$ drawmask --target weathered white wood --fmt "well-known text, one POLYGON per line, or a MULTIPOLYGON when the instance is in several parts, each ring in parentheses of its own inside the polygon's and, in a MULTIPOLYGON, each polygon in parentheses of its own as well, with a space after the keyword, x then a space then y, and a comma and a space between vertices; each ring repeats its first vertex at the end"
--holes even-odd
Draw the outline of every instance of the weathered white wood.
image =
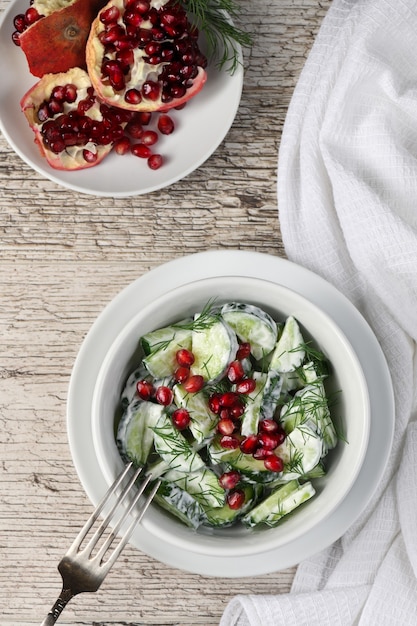
MULTIPOLYGON (((65 426, 66 398, 70 373, 78 348, 96 316, 114 295, 142 273, 172 258, 206 249, 245 249, 285 256, 279 229, 276 195, 277 153, 284 119, 294 86, 330 0, 241 0, 245 23, 255 36, 255 47, 245 55, 246 74, 241 106, 229 135, 211 158, 195 172, 170 188, 145 196, 125 199, 97 198, 68 191, 43 178, 23 163, 0 136, 0 389, 0 626, 37 626, 59 592, 60 578, 55 566, 91 510, 74 469, 68 447, 65 426)), ((264 576, 233 580, 192 575, 166 566, 128 547, 98 594, 79 596, 69 605, 59 622, 63 624, 91 624, 98 626, 215 626, 228 600, 237 593, 282 593, 289 590, 294 568, 264 576)), ((8 6, 7 0, 0 0, 1 12, 8 6)))

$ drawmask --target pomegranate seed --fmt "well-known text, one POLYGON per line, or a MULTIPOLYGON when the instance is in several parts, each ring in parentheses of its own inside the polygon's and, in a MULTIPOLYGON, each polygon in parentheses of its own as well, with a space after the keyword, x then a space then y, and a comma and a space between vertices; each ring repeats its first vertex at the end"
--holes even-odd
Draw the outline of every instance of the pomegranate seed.
POLYGON ((267 470, 274 472, 282 472, 284 467, 284 465, 283 460, 279 457, 273 454, 269 456, 264 460, 264 465, 267 470))
POLYGON ((131 153, 140 158, 149 158, 151 154, 151 151, 149 147, 142 144, 133 144, 131 147, 131 153))
POLYGON ((169 387, 161 385, 156 390, 155 397, 158 403, 164 406, 168 406, 172 403, 173 399, 173 393, 171 389, 169 387))
POLYGON ((253 454, 257 449, 259 444, 258 441, 258 436, 256 435, 250 435, 241 441, 240 446, 240 450, 245 454, 253 454))
POLYGON ((158 135, 155 131, 149 130, 145 130, 141 138, 141 142, 147 146, 151 146, 155 144, 158 140, 158 135))
POLYGON ((203 388, 204 384, 204 378, 200 375, 191 375, 188 379, 184 384, 184 387, 187 392, 191 393, 195 393, 199 391, 203 388))
POLYGON ((77 89, 75 85, 73 84, 67 84, 64 89, 65 91, 64 100, 68 103, 74 103, 77 97, 77 89))
POLYGON ((143 20, 143 19, 142 15, 131 10, 129 10, 124 13, 123 17, 123 21, 127 24, 133 26, 137 29, 139 27, 143 20))
POLYGON ((241 381, 244 377, 245 373, 241 361, 235 359, 229 366, 227 373, 227 377, 230 382, 235 383, 241 381))
POLYGON ((256 382, 255 380, 251 378, 247 378, 237 384, 236 389, 237 393, 244 394, 248 394, 255 390, 256 386, 256 382))
POLYGON ((280 428, 279 424, 273 419, 271 419, 267 418, 260 421, 259 426, 259 432, 270 433, 277 433, 280 428))
POLYGON ((237 489, 232 491, 227 495, 226 500, 228 505, 230 509, 236 510, 240 509, 243 505, 245 501, 245 494, 243 490, 237 489))
POLYGON ((172 420, 175 427, 179 430, 183 430, 188 427, 190 421, 190 415, 188 411, 184 408, 177 408, 172 414, 172 420))
POLYGON ((258 437, 259 444, 264 448, 269 450, 273 450, 277 447, 282 443, 283 439, 282 435, 277 433, 260 433, 258 437))
POLYGON ((51 94, 51 98, 58 101, 64 101, 65 99, 65 87, 63 86, 55 86, 52 91, 51 94))
POLYGON ((139 396, 142 400, 148 400, 153 396, 154 392, 154 388, 152 384, 148 381, 144 380, 141 380, 137 382, 136 386, 136 390, 139 396))
POLYGON ((37 21, 42 17, 35 8, 31 7, 26 10, 25 15, 25 19, 28 26, 31 25, 37 21))
POLYGON ((114 145, 114 149, 117 154, 122 155, 126 154, 126 153, 130 152, 131 147, 131 143, 128 137, 124 136, 125 137, 121 137, 115 141, 114 145))
POLYGON ((219 413, 219 417, 222 419, 229 419, 230 415, 229 413, 229 409, 227 408, 221 408, 219 413))
POLYGON ((222 407, 226 407, 228 408, 233 406, 238 398, 237 394, 235 392, 229 391, 231 392, 226 392, 220 395, 220 403, 222 407))
POLYGON ((26 18, 24 14, 19 14, 14 17, 13 22, 15 29, 20 33, 24 32, 25 29, 26 31, 27 25, 26 18))
POLYGON ((245 412, 245 408, 243 404, 240 402, 236 402, 229 410, 229 414, 231 418, 236 419, 240 418, 243 414, 245 412))
POLYGON ((100 21, 104 24, 116 23, 120 16, 120 12, 118 8, 116 6, 112 5, 107 9, 101 12, 100 15, 100 21))
POLYGON ((241 343, 238 349, 236 356, 237 359, 242 360, 249 357, 251 352, 251 347, 250 343, 246 342, 242 342, 244 343, 241 343))
POLYGON ((257 460, 264 460, 269 457, 273 455, 272 451, 266 448, 262 447, 258 447, 253 453, 253 457, 257 460))
POLYGON ((174 130, 174 123, 171 117, 167 115, 160 115, 160 116, 157 123, 158 129, 162 134, 167 135, 171 134, 174 130))
POLYGON ((151 112, 139 112, 138 114, 138 118, 139 122, 143 125, 147 125, 149 124, 151 120, 152 114, 151 112))
POLYGON ((189 378, 190 374, 190 372, 189 368, 184 366, 180 366, 175 370, 174 375, 174 379, 179 383, 183 383, 189 378))
POLYGON ((224 418, 220 419, 217 425, 217 430, 220 434, 225 435, 230 435, 234 432, 236 427, 235 424, 232 419, 228 418, 224 418))
POLYGON ((235 435, 231 434, 233 435, 224 435, 221 437, 219 442, 221 447, 228 449, 237 449, 239 446, 239 438, 235 435))
POLYGON ((143 133, 143 129, 141 124, 139 121, 135 121, 135 119, 133 119, 126 125, 125 130, 132 138, 136 139, 140 139, 143 133))
POLYGON ((221 408, 220 399, 220 394, 215 393, 210 396, 208 402, 210 410, 215 414, 219 414, 221 408))
POLYGON ((219 477, 219 484, 225 489, 234 489, 239 482, 241 478, 240 473, 236 470, 232 470, 224 473, 219 477))
POLYGON ((194 355, 191 351, 184 348, 182 348, 176 352, 176 359, 179 365, 187 367, 189 367, 194 363, 195 359, 194 355))
POLYGON ((83 152, 83 157, 86 162, 90 163, 94 163, 96 162, 98 157, 97 153, 86 149, 84 149, 83 152))
POLYGON ((12 39, 13 43, 17 46, 21 46, 20 38, 20 34, 18 31, 14 31, 12 34, 12 39))
POLYGON ((155 101, 159 98, 160 93, 160 89, 159 84, 153 81, 145 81, 142 87, 142 95, 146 98, 155 101))
POLYGON ((128 90, 127 90, 124 97, 125 101, 131 104, 135 105, 140 103, 142 99, 142 97, 140 93, 137 89, 130 89, 128 90))
POLYGON ((134 10, 139 13, 143 15, 145 15, 150 9, 150 3, 146 0, 135 0, 134 5, 134 10))

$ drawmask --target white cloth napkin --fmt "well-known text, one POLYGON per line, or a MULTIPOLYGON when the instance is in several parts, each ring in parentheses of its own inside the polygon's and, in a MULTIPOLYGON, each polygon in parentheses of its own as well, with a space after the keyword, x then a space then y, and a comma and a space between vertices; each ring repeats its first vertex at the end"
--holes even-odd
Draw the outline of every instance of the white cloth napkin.
POLYGON ((271 596, 238 596, 227 605, 220 626, 351 626, 417 626, 417 379, 416 374, 417 304, 417 0, 335 0, 327 14, 294 93, 285 124, 279 157, 278 176, 278 201, 281 227, 288 258, 325 277, 349 297, 371 325, 385 353, 393 381, 396 406, 395 440, 387 468, 378 489, 362 516, 337 543, 299 566, 290 594, 271 596))

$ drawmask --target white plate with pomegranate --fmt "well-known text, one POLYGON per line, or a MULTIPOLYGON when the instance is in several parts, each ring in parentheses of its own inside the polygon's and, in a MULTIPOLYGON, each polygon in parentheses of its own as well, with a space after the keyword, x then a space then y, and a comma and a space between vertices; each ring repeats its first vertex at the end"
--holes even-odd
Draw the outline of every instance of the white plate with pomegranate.
POLYGON ((75 466, 85 490, 92 502, 97 502, 106 489, 108 484, 94 441, 93 409, 95 390, 102 365, 117 336, 131 323, 140 308, 149 305, 168 291, 202 279, 230 276, 256 278, 278 284, 299 294, 317 306, 335 322, 348 339, 359 360, 366 381, 370 404, 370 433, 366 455, 353 486, 336 508, 322 522, 296 538, 267 551, 246 553, 225 558, 217 553, 187 549, 149 531, 145 523, 136 529, 132 542, 138 549, 171 566, 203 575, 226 577, 239 577, 265 574, 293 566, 323 549, 339 538, 353 523, 364 509, 377 488, 389 458, 394 428, 394 407, 391 379, 381 348, 368 325, 352 304, 337 290, 325 280, 309 271, 286 260, 259 253, 236 251, 209 251, 177 259, 148 272, 123 290, 106 308, 94 323, 81 348, 74 367, 69 390, 67 421, 70 448, 75 466))
MULTIPOLYGON (((34 141, 34 134, 21 110, 20 102, 23 96, 39 80, 30 74, 25 56, 20 48, 11 41, 14 30, 13 19, 17 14, 25 12, 28 7, 28 0, 14 0, 3 14, 0 26, 0 72, 2 79, 2 89, 0 97, 0 129, 15 152, 34 170, 59 185, 75 191, 99 196, 126 197, 148 193, 168 186, 182 179, 204 163, 209 158, 226 136, 235 118, 240 102, 243 83, 243 68, 241 63, 233 74, 225 70, 219 71, 213 63, 207 69, 207 81, 201 92, 188 101, 184 109, 169 111, 176 128, 172 134, 159 136, 157 152, 163 156, 163 164, 159 169, 150 170, 145 159, 130 154, 121 156, 113 152, 102 162, 91 168, 73 171, 58 170, 51 167, 41 155, 34 141)), ((153 129, 153 119, 148 129, 153 129)))

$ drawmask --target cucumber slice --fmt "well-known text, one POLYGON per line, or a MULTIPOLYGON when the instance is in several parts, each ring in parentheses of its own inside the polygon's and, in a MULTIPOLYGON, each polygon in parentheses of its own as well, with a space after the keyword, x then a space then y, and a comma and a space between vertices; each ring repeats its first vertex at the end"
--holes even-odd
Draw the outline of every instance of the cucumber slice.
POLYGON ((260 360, 271 352, 274 348, 278 334, 277 324, 267 313, 256 306, 248 304, 238 303, 228 303, 223 306, 221 310, 221 314, 223 318, 233 329, 242 342, 249 342, 251 345, 251 352, 256 360, 260 360))
POLYGON ((164 481, 159 488, 155 496, 155 501, 159 506, 167 511, 189 527, 196 529, 200 526, 205 518, 204 512, 196 500, 189 494, 173 483, 169 483, 164 481))
POLYGON ((261 410, 264 400, 264 396, 267 380, 267 374, 260 372, 254 372, 253 377, 256 382, 256 386, 253 392, 245 396, 247 400, 244 414, 242 415, 241 430, 241 434, 246 437, 246 436, 258 433, 258 427, 261 414, 261 410))
POLYGON ((152 451, 154 438, 153 429, 162 416, 164 410, 163 406, 151 402, 143 401, 135 401, 129 405, 119 422, 116 439, 118 448, 123 458, 133 461, 137 465, 143 465, 146 463, 150 453, 152 451))
POLYGON ((235 521, 244 515, 255 503, 257 490, 251 485, 246 485, 241 488, 245 494, 245 500, 243 506, 239 509, 235 510, 230 508, 227 503, 221 507, 202 507, 206 516, 208 524, 213 527, 224 527, 232 525, 235 521))
POLYGON ((156 378, 163 378, 172 375, 178 366, 176 359, 176 352, 182 348, 191 349, 192 334, 191 330, 178 328, 173 326, 169 326, 144 335, 141 339, 141 345, 146 355, 142 362, 150 374, 156 378))
POLYGON ((315 494, 315 490, 311 482, 307 482, 302 485, 296 480, 294 480, 281 487, 280 487, 259 504, 252 509, 247 515, 242 518, 242 521, 246 526, 253 527, 259 524, 265 524, 272 527, 276 526, 281 519, 310 498, 315 494))
POLYGON ((281 335, 277 343, 274 351, 272 355, 269 367, 271 370, 275 370, 281 373, 291 372, 300 367, 305 357, 304 340, 297 322, 293 316, 289 316, 286 321, 281 335))
POLYGON ((225 503, 225 490, 220 486, 217 475, 209 468, 204 467, 192 473, 186 473, 175 470, 170 470, 163 478, 163 479, 174 483, 189 494, 202 505, 209 507, 222 507, 225 503))
POLYGON ((337 434, 332 421, 323 382, 318 379, 297 392, 289 403, 282 408, 281 415, 281 421, 284 428, 288 433, 301 425, 308 424, 314 428, 319 436, 323 439, 323 456, 330 449, 334 448, 337 443, 337 434))
POLYGON ((275 452, 284 462, 284 470, 282 478, 288 481, 308 474, 319 462, 323 455, 323 444, 322 440, 313 427, 308 424, 303 424, 296 428, 289 434, 281 445, 276 448, 275 452))
POLYGON ((198 444, 200 444, 214 433, 219 418, 209 410, 207 395, 202 392, 188 393, 181 384, 173 387, 175 403, 179 406, 186 408, 190 414, 191 422, 189 428, 198 444))
POLYGON ((265 466, 262 460, 257 460, 250 454, 244 454, 239 449, 227 449, 222 447, 219 442, 220 439, 217 435, 210 444, 208 448, 209 457, 214 465, 224 465, 228 468, 237 470, 244 475, 246 479, 252 482, 263 484, 268 483, 277 479, 277 473, 268 471, 265 466))
POLYGON ((185 438, 182 433, 173 426, 172 422, 165 412, 161 416, 154 428, 153 427, 155 449, 172 470, 178 470, 184 472, 194 472, 202 468, 205 465, 202 459, 185 438))
POLYGON ((206 317, 204 324, 204 328, 192 331, 192 349, 195 359, 190 371, 194 375, 201 375, 206 381, 211 383, 216 382, 224 375, 229 365, 235 358, 238 347, 236 335, 224 321, 216 316, 206 317))
POLYGON ((268 419, 272 418, 282 397, 282 390, 283 380, 281 374, 273 370, 269 370, 267 374, 265 385, 263 389, 263 393, 261 405, 261 417, 264 419, 268 418, 268 419))

